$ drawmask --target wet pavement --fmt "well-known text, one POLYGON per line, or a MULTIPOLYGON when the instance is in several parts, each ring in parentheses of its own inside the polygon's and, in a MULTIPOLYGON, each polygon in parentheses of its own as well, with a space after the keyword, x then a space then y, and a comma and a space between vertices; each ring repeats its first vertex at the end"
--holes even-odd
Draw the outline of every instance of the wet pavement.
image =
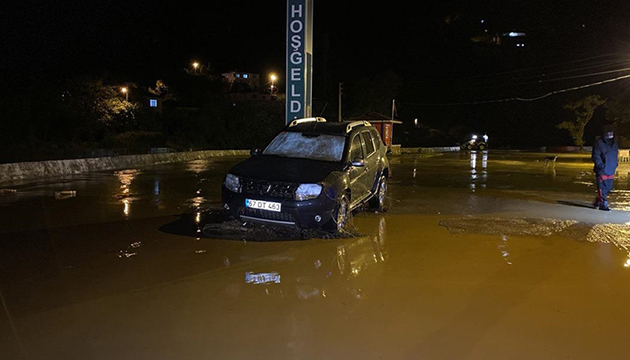
POLYGON ((491 151, 430 156, 406 155, 393 158, 388 213, 359 213, 354 216, 355 237, 305 240, 286 231, 260 241, 255 230, 227 235, 202 229, 217 222, 216 210, 220 208, 220 184, 225 173, 240 158, 225 158, 2 185, 0 200, 0 359, 559 359, 623 358, 630 335, 630 186, 627 167, 621 166, 611 199, 612 213, 589 208, 595 194, 592 168, 587 155, 560 155, 555 166, 545 166, 541 161, 545 154, 491 151))

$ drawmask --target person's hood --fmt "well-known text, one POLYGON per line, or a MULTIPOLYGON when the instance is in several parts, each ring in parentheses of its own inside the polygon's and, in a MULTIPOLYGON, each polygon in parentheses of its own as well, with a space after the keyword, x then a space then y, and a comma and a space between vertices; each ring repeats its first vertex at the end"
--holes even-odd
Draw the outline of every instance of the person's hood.
POLYGON ((233 175, 254 179, 293 183, 317 183, 324 180, 332 171, 342 171, 343 165, 339 162, 329 162, 312 160, 295 158, 290 158, 266 155, 254 156, 234 166, 230 171, 233 175))
POLYGON ((602 137, 603 137, 609 132, 613 132, 614 134, 615 130, 614 127, 611 125, 606 125, 602 127, 602 137))
POLYGON ((613 126, 611 125, 606 125, 602 127, 601 139, 607 144, 612 146, 615 142, 615 139, 613 134, 613 138, 607 138, 607 134, 612 131, 614 135, 615 130, 613 126))

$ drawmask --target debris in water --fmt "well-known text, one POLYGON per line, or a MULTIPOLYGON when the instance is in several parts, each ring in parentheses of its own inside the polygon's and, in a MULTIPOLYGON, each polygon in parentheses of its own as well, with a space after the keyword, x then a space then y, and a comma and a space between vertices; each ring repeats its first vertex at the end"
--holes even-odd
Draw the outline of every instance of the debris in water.
POLYGON ((475 233, 493 235, 503 235, 510 236, 521 235, 540 236, 547 237, 561 232, 567 228, 577 223, 577 221, 567 220, 548 219, 508 218, 461 218, 457 219, 451 219, 440 221, 440 226, 445 226, 451 233, 475 233))
POLYGON ((612 224, 596 224, 589 232, 587 236, 587 241, 592 242, 610 243, 618 247, 626 250, 630 250, 630 224, 612 224))
POLYGON ((129 258, 136 255, 138 254, 136 252, 132 252, 127 250, 121 250, 118 256, 120 258, 129 258))
POLYGON ((4 195, 7 194, 15 194, 17 193, 17 189, 12 189, 6 188, 4 189, 0 189, 0 194, 4 195))
POLYGON ((69 198, 74 197, 76 197, 77 192, 75 191, 77 190, 62 190, 64 191, 59 191, 55 192, 55 199, 60 200, 69 198))
POLYGON ((359 236, 356 232, 344 230, 342 233, 336 234, 317 229, 300 229, 296 227, 265 225, 247 222, 243 223, 236 220, 226 222, 205 224, 202 231, 205 236, 215 238, 240 239, 238 240, 269 241, 294 240, 314 238, 330 239, 335 238, 347 238, 359 236))

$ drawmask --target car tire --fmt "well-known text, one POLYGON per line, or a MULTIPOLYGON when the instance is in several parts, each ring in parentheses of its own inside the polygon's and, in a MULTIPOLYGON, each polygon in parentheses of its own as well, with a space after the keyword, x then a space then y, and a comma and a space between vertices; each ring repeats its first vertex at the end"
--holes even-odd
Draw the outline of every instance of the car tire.
POLYGON ((385 212, 386 208, 385 202, 387 194, 387 179, 384 175, 380 177, 376 190, 376 192, 374 195, 369 201, 369 206, 372 210, 380 212, 385 212))
POLYGON ((468 150, 472 150, 473 149, 473 145, 472 144, 468 144, 467 146, 466 144, 466 149, 468 150))
POLYGON ((332 213, 332 217, 324 227, 325 230, 330 232, 336 234, 342 233, 346 228, 351 214, 349 200, 347 195, 343 193, 339 198, 335 207, 332 213))
POLYGON ((478 146, 479 150, 484 150, 486 149, 486 145, 485 144, 481 144, 478 146))

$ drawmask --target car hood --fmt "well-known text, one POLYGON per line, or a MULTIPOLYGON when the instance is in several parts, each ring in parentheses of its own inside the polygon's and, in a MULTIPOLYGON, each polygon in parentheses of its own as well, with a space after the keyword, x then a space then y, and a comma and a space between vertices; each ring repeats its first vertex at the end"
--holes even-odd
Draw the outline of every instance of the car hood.
POLYGON ((327 162, 304 159, 288 158, 261 155, 252 157, 234 166, 230 171, 233 175, 262 180, 296 183, 316 183, 324 180, 332 171, 341 171, 343 167, 340 163, 327 162))

